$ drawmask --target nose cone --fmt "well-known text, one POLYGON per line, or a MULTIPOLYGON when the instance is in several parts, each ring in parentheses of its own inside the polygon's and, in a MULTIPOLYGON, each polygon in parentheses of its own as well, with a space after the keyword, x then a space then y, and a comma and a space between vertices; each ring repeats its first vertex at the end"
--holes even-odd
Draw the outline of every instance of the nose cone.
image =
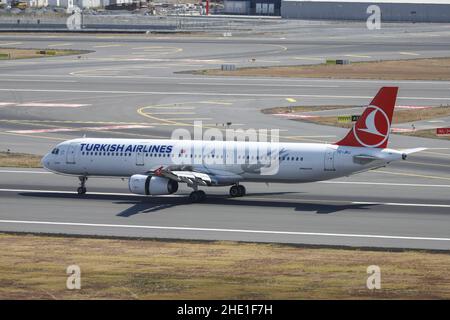
POLYGON ((49 169, 50 162, 49 159, 49 154, 46 154, 41 160, 41 164, 44 168, 49 169))

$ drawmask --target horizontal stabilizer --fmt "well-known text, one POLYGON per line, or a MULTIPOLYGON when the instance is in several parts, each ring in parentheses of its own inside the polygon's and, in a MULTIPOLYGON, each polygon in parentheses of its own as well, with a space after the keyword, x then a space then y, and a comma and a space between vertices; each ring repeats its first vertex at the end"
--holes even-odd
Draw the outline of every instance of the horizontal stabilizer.
POLYGON ((413 148, 409 149, 399 150, 404 154, 408 154, 406 155, 410 154, 426 150, 428 148, 413 148))

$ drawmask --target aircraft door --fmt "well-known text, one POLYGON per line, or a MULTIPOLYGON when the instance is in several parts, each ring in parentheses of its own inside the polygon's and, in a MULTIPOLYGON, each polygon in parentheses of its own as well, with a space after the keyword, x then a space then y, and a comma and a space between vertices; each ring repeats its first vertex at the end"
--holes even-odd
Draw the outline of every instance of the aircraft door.
POLYGON ((335 150, 331 148, 327 148, 325 151, 324 167, 324 171, 335 171, 334 161, 335 155, 335 150))
POLYGON ((76 160, 75 162, 76 148, 77 144, 75 143, 71 143, 73 144, 70 144, 67 150, 66 157, 66 163, 69 164, 75 164, 76 160))
POLYGON ((142 152, 136 152, 136 165, 139 166, 143 166, 144 164, 144 153, 142 152))

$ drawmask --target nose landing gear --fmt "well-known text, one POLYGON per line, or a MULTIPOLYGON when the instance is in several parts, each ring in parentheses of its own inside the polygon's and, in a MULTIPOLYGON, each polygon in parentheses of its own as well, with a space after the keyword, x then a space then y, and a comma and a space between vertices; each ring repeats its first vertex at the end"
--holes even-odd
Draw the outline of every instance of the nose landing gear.
POLYGON ((89 179, 85 176, 81 176, 79 177, 80 183, 80 187, 78 187, 77 192, 80 195, 85 194, 87 190, 85 186, 86 182, 89 179))

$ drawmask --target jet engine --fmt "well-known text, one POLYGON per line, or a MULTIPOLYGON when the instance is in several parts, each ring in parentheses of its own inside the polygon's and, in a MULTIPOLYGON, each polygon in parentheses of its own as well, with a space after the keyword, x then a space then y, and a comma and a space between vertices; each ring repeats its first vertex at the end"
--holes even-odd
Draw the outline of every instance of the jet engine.
POLYGON ((137 194, 148 195, 165 195, 175 193, 178 189, 178 182, 167 178, 155 176, 152 176, 137 174, 134 175, 129 178, 129 188, 130 192, 137 194))

